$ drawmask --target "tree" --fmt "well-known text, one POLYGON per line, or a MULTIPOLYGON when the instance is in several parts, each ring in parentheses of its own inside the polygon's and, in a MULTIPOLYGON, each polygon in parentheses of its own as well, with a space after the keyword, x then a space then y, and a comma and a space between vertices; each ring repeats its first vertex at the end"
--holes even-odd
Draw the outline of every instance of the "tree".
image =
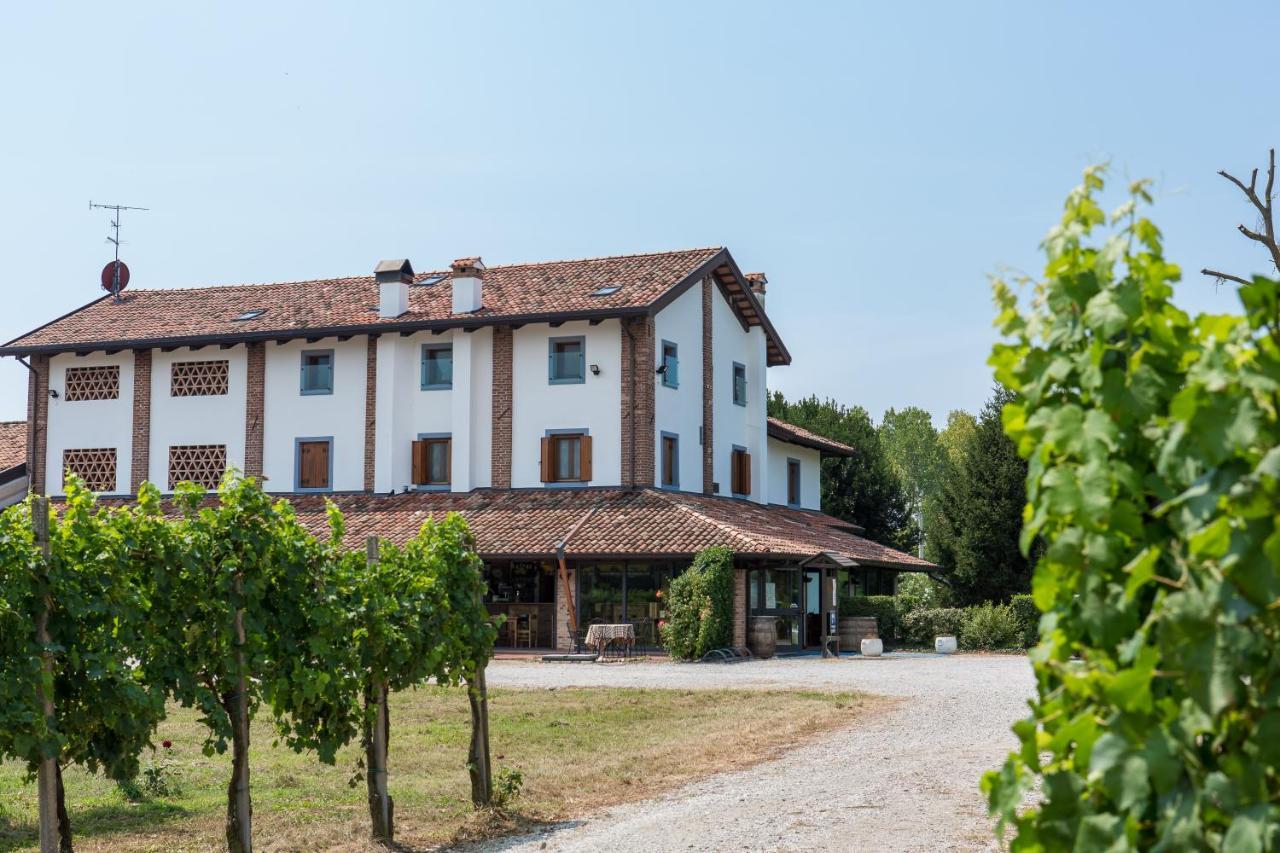
POLYGON ((879 429, 879 436, 887 457, 906 493, 909 511, 914 518, 921 533, 919 546, 922 557, 925 542, 924 517, 925 502, 935 491, 939 483, 943 452, 929 413, 918 407, 908 407, 899 411, 891 408, 886 411, 879 429))
POLYGON ((227 793, 226 840, 231 853, 247 853, 252 845, 249 776, 249 722, 263 704, 271 710, 285 743, 296 750, 314 749, 325 763, 333 763, 337 749, 359 733, 361 717, 359 664, 352 649, 350 617, 344 609, 329 551, 300 525, 287 501, 274 501, 252 481, 227 474, 212 503, 193 484, 180 484, 174 499, 182 516, 172 523, 176 548, 171 562, 156 578, 151 624, 151 666, 163 673, 173 696, 184 705, 197 707, 208 730, 204 754, 224 753, 230 745, 233 767, 227 793))
MULTIPOLYGON (((972 432, 960 439, 962 443, 943 465, 942 485, 930 508, 929 558, 941 567, 951 582, 956 603, 964 605, 989 601, 1002 601, 1029 590, 1033 562, 1020 551, 1019 540, 1026 495, 1024 483, 1028 467, 1002 429, 1001 409, 1013 396, 1005 389, 997 388, 981 413, 972 432)), ((956 431, 968 432, 963 419, 957 419, 956 431)))
POLYGON ((860 407, 847 408, 831 400, 821 401, 813 396, 790 403, 777 391, 768 400, 768 414, 850 446, 856 451, 852 458, 831 458, 823 460, 821 505, 824 512, 863 527, 866 538, 903 550, 913 550, 918 538, 918 531, 912 521, 903 487, 893 471, 872 421, 866 411, 860 407))
POLYGON ((497 632, 482 601, 484 583, 471 532, 461 516, 451 513, 442 522, 428 521, 414 538, 401 547, 374 539, 368 545, 368 555, 341 552, 345 524, 339 511, 330 504, 331 541, 334 559, 345 566, 344 594, 349 599, 354 628, 353 635, 362 681, 365 770, 373 837, 389 843, 394 837, 394 805, 388 789, 389 694, 433 680, 439 685, 457 685, 474 678, 492 655, 497 632))
MULTIPOLYGON (((1016 829, 1015 850, 1068 849, 1266 850, 1280 846, 1280 664, 1275 653, 1280 626, 1280 354, 1280 281, 1260 276, 1239 278, 1240 313, 1190 317, 1171 300, 1180 269, 1164 257, 1160 231, 1138 209, 1152 200, 1143 181, 1131 184, 1129 198, 1110 218, 1112 234, 1095 236, 1108 221, 1098 202, 1104 171, 1093 167, 1068 198, 1063 217, 1044 242, 1047 264, 1026 311, 1008 284, 996 282, 998 325, 1006 339, 991 355, 998 378, 1018 394, 1003 410, 1006 429, 1029 464, 1023 548, 1038 536, 1048 542, 1033 579, 1034 602, 1044 612, 1038 645, 1031 654, 1037 690, 1030 717, 1014 726, 1022 748, 982 781, 993 811, 1016 829), (1038 776, 1042 783, 1036 806, 1023 805, 1038 776)), ((1278 259, 1270 217, 1274 164, 1261 201, 1251 180, 1245 193, 1265 217, 1261 232, 1241 229, 1278 259)))
POLYGON ((155 527, 159 502, 153 489, 141 492, 137 508, 102 509, 77 477, 67 479, 67 496, 60 514, 54 514, 44 500, 33 498, 0 514, 0 755, 24 761, 33 775, 44 759, 52 759, 51 788, 41 788, 42 808, 54 807, 60 850, 72 850, 72 831, 62 781, 62 767, 75 763, 118 780, 136 776, 140 752, 150 744, 155 728, 164 715, 164 690, 146 671, 150 574, 157 556, 163 552, 163 529, 155 527), (47 553, 32 535, 36 511, 44 514, 48 535, 47 553))

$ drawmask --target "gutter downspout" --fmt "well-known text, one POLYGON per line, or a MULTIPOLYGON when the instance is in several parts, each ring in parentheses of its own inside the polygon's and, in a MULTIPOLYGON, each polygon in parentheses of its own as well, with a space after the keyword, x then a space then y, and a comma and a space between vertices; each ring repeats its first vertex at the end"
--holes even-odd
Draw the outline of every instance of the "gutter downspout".
POLYGON ((581 527, 596 511, 598 505, 589 509, 569 530, 562 539, 554 543, 555 555, 558 562, 559 572, 564 592, 567 614, 571 630, 573 642, 573 653, 577 654, 581 652, 576 604, 568 577, 565 553, 568 542, 581 527))

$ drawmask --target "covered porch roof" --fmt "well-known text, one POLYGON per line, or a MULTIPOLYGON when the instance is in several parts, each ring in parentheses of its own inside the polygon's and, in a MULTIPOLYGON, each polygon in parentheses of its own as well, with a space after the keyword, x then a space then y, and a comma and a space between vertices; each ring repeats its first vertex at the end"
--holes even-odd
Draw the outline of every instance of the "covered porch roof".
MULTIPOLYGON (((567 559, 689 557, 708 546, 727 546, 739 557, 791 561, 821 560, 910 571, 932 571, 934 564, 862 537, 853 525, 822 513, 736 499, 654 489, 584 488, 578 489, 481 489, 466 493, 407 492, 396 495, 339 494, 327 496, 343 511, 347 527, 347 545, 354 546, 371 534, 399 543, 414 535, 425 521, 455 511, 467 518, 476 538, 478 552, 485 558, 546 558, 562 545, 567 559)), ((323 495, 289 495, 301 521, 318 536, 328 533, 323 495)))

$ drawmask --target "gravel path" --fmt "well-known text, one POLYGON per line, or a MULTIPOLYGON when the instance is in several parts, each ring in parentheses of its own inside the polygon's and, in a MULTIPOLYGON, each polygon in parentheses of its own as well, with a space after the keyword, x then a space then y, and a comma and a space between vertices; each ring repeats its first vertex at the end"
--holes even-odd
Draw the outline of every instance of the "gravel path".
POLYGON ((529 836, 499 840, 472 849, 493 851, 822 850, 936 851, 993 849, 992 830, 977 783, 983 771, 999 765, 1016 742, 1008 727, 1027 713, 1026 701, 1035 690, 1026 657, 963 655, 948 657, 921 654, 823 661, 814 659, 760 661, 727 666, 660 663, 619 665, 495 662, 487 671, 491 687, 616 686, 764 689, 825 686, 907 699, 851 728, 827 734, 781 758, 747 770, 717 775, 651 800, 624 805, 529 836))

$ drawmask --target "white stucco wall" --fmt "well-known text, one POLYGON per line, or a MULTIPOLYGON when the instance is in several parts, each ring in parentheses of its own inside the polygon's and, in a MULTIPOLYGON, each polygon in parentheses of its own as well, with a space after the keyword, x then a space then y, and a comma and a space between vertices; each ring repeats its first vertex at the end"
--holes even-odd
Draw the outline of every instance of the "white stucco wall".
POLYGON ((717 288, 712 298, 713 402, 713 463, 714 481, 719 484, 719 495, 731 496, 730 466, 733 446, 745 447, 752 457, 752 500, 764 502, 769 494, 766 435, 765 341, 763 330, 756 326, 745 332, 732 308, 717 288), (745 407, 733 403, 733 362, 746 365, 747 398, 745 407))
POLYGON ((228 466, 244 471, 247 368, 246 348, 241 345, 224 350, 215 347, 192 350, 184 348, 171 352, 152 350, 150 447, 148 480, 164 491, 169 490, 168 471, 169 448, 174 445, 226 444, 228 466), (171 393, 172 364, 176 363, 228 360, 228 395, 173 397, 171 393))
POLYGON ((661 440, 663 431, 674 434, 679 438, 679 489, 698 492, 702 491, 702 448, 699 440, 702 417, 703 372, 702 367, 702 287, 693 286, 655 316, 654 368, 662 363, 662 347, 664 340, 678 345, 678 387, 673 389, 663 384, 661 376, 654 374, 655 390, 655 484, 661 485, 661 440))
POLYGON ((792 457, 800 462, 801 478, 800 507, 807 509, 820 509, 821 493, 820 489, 821 461, 820 451, 785 442, 767 437, 769 477, 769 503, 787 505, 787 460, 792 457))
POLYGON ((593 439, 593 485, 619 485, 621 477, 620 443, 621 439, 621 333, 619 320, 606 320, 595 327, 584 321, 566 323, 556 328, 543 324, 527 325, 515 331, 513 340, 512 487, 540 487, 540 440, 548 430, 586 428, 593 439), (585 340, 585 362, 588 367, 584 384, 554 385, 548 383, 548 342, 551 337, 583 336, 585 340), (593 375, 589 369, 592 364, 600 366, 600 376, 593 375))
POLYGON ((330 337, 314 343, 291 341, 281 345, 269 342, 265 347, 263 470, 267 490, 275 492, 293 491, 295 486, 295 443, 297 438, 332 437, 332 487, 334 491, 363 490, 366 363, 366 338, 358 337, 344 342, 330 337), (334 350, 334 370, 333 393, 326 395, 304 395, 300 393, 301 353, 306 350, 334 350))
POLYGON ((45 479, 47 494, 56 496, 64 494, 62 463, 65 449, 116 448, 116 494, 130 492, 130 470, 132 451, 133 352, 127 351, 110 355, 95 353, 82 357, 71 354, 60 354, 50 357, 49 388, 58 392, 60 397, 48 400, 48 430, 45 479), (67 367, 86 367, 112 364, 120 366, 119 395, 117 399, 69 401, 65 399, 65 376, 67 367))
POLYGON ((427 331, 408 336, 384 335, 378 341, 377 401, 375 490, 383 492, 412 488, 412 442, 421 434, 449 434, 452 439, 452 491, 466 491, 491 484, 492 329, 484 328, 468 334, 456 329, 437 336, 427 331), (421 359, 424 344, 450 344, 453 349, 453 387, 449 389, 421 389, 421 359))

